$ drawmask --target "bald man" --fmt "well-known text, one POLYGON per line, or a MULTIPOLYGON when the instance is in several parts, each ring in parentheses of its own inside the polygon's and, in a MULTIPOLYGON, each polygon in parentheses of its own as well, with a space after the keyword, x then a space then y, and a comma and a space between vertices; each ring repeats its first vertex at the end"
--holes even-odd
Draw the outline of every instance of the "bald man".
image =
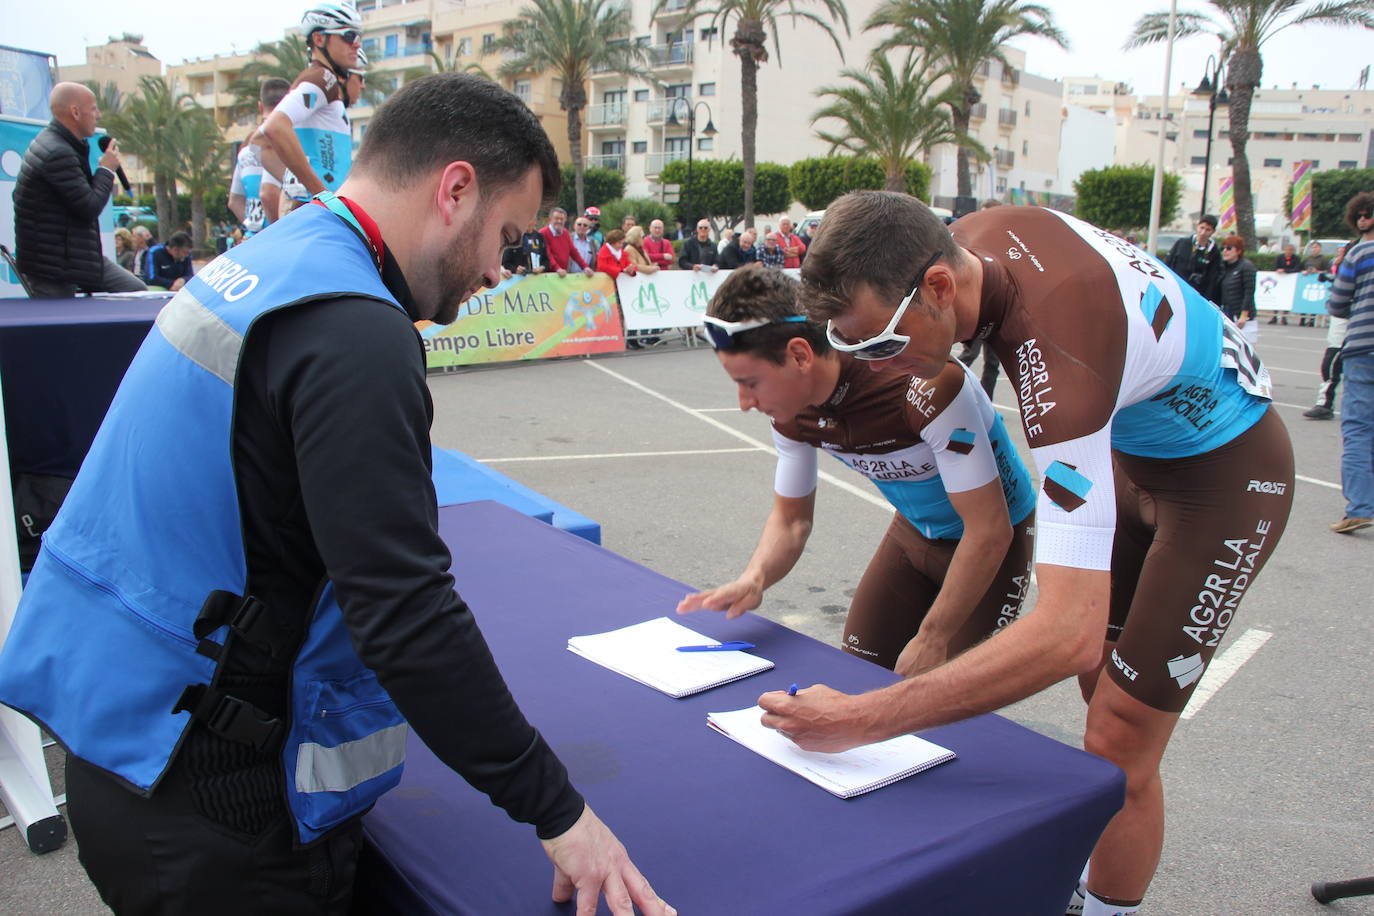
POLYGON ((115 141, 100 157, 97 169, 92 173, 88 140, 95 133, 99 110, 95 94, 79 83, 60 82, 50 94, 51 122, 31 143, 24 156, 14 193, 16 254, 19 269, 38 298, 70 298, 79 292, 121 292, 145 290, 145 284, 104 255, 97 219, 110 197, 115 175, 121 160, 115 141))

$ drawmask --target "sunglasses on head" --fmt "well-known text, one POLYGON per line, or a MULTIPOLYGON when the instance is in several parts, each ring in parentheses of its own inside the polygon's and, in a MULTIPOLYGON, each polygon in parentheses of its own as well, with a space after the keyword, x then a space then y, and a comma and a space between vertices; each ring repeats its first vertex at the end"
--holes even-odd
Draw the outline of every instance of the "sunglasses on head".
POLYGON ((857 342, 850 343, 836 331, 832 320, 827 325, 827 337, 832 347, 862 360, 885 360, 896 356, 904 350, 910 341, 910 337, 896 332, 896 328, 909 305, 915 299, 927 271, 940 257, 941 252, 936 251, 919 270, 906 297, 902 300, 885 329, 877 335, 857 342))
POLYGON ((806 316, 794 315, 779 319, 762 318, 733 322, 710 316, 703 317, 704 325, 715 349, 731 349, 734 345, 734 338, 744 332, 776 324, 806 322, 806 316))
POLYGON ((324 34, 338 36, 347 44, 353 44, 359 41, 362 33, 355 29, 327 29, 321 30, 324 34))

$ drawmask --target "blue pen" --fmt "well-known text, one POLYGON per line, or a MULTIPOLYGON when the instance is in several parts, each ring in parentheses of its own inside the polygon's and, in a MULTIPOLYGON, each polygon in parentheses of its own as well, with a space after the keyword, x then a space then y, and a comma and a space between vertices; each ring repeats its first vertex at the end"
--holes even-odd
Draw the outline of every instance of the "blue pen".
POLYGON ((742 641, 729 641, 716 644, 680 646, 676 651, 683 652, 735 651, 754 649, 754 644, 742 641))
POLYGON ((788 696, 794 696, 798 693, 799 685, 794 683, 790 685, 787 691, 788 696))

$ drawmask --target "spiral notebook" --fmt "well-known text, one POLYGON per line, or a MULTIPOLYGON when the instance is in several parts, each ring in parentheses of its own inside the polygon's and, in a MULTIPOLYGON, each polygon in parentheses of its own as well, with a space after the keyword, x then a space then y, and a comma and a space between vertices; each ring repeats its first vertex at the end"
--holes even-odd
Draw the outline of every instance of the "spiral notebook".
POLYGON ((743 651, 677 652, 679 646, 714 644, 720 642, 663 617, 604 633, 569 638, 568 649, 578 655, 675 698, 685 697, 771 669, 774 662, 743 651))
POLYGON ((735 711, 707 714, 709 726, 765 758, 797 774, 841 798, 851 798, 886 786, 956 758, 955 752, 913 735, 906 735, 832 754, 804 751, 778 732, 761 724, 762 709, 756 706, 735 711))

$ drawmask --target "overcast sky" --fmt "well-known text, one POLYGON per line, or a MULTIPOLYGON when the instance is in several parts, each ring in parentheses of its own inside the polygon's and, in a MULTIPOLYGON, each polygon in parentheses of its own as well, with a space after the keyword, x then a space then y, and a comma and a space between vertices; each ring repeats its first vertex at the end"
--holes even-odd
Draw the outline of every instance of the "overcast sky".
MULTIPOLYGON (((56 54, 60 65, 84 63, 84 48, 126 31, 144 34, 147 48, 165 63, 251 48, 260 41, 280 39, 284 29, 298 22, 302 5, 291 0, 228 0, 217 4, 188 6, 164 0, 12 0, 2 18, 1 44, 56 54)), ((1040 0, 1050 8, 1072 44, 1066 53, 1039 39, 1016 42, 1028 52, 1028 71, 1047 77, 1092 76, 1126 81, 1140 94, 1157 94, 1162 90, 1164 54, 1163 46, 1123 53, 1121 46, 1141 13, 1167 9, 1167 0, 1144 2, 1137 0, 1040 0)), ((1301 87, 1354 88, 1360 69, 1374 61, 1374 36, 1365 30, 1306 27, 1286 30, 1265 45, 1263 86, 1287 88, 1296 81, 1301 87)), ((1179 43, 1175 56, 1172 84, 1196 85, 1202 75, 1207 55, 1217 49, 1213 38, 1199 37, 1179 43)), ((1198 0, 1182 0, 1180 9, 1210 9, 1198 0)))

